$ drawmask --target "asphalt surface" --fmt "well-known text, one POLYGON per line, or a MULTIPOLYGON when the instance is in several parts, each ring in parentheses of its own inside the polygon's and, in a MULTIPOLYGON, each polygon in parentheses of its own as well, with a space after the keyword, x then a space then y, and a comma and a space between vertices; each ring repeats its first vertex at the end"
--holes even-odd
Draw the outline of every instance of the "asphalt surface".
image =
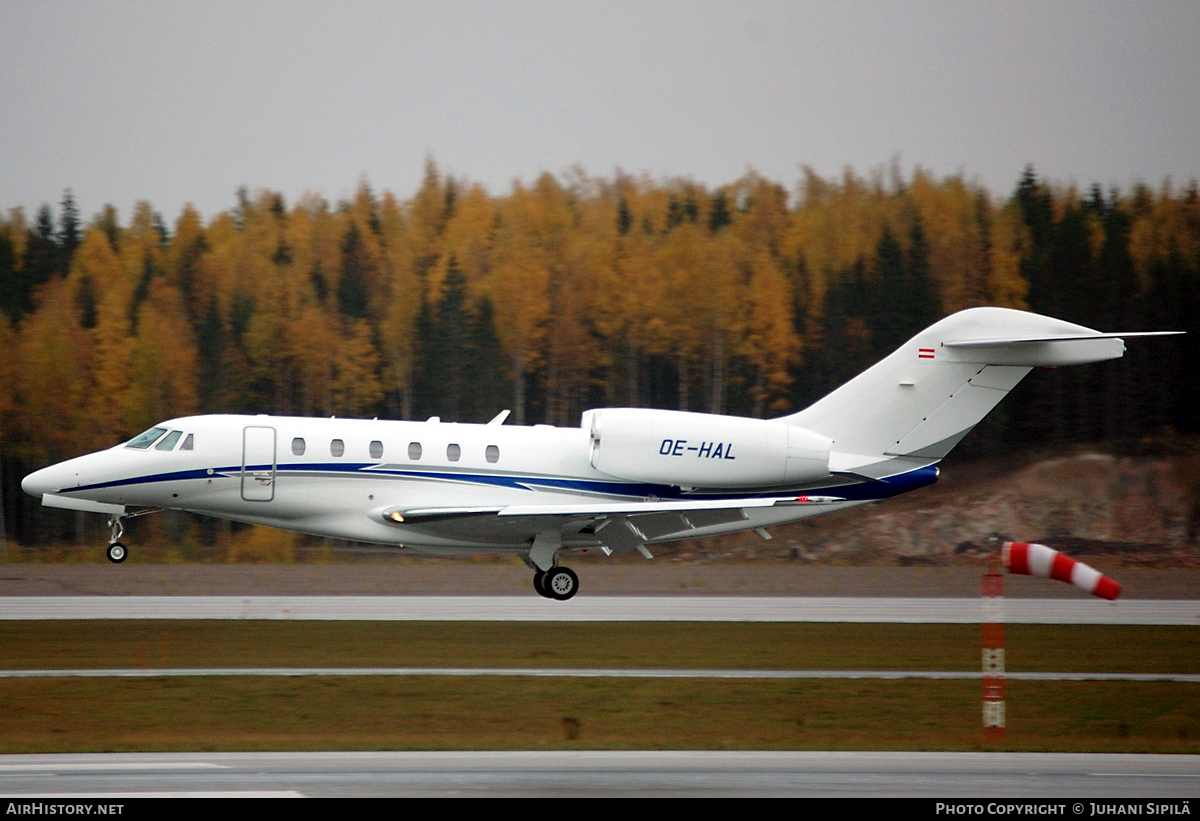
MULTIPOLYGON (((51 564, 15 562, 0 565, 0 597, 19 596, 423 596, 525 596, 531 592, 532 573, 522 564, 480 564, 464 561, 432 564, 398 563, 323 565, 137 564, 135 557, 123 564, 51 564)), ((984 566, 841 567, 797 564, 672 564, 638 559, 635 564, 593 560, 567 561, 580 576, 582 596, 677 596, 935 598, 978 598, 984 566)), ((1122 599, 1200 600, 1200 568, 1129 568, 1098 566, 1122 584, 1122 599)), ((1006 598, 1088 600, 1089 594, 1063 583, 1022 576, 1004 576, 1006 598)))
POLYGON ((0 756, 0 796, 7 801, 18 797, 256 795, 287 796, 544 796, 548 797, 625 796, 759 796, 922 797, 942 799, 1067 799, 1064 815, 1074 815, 1072 803, 1082 802, 1080 815, 1091 816, 1090 803, 1104 797, 1171 799, 1177 807, 1200 794, 1200 756, 1150 755, 875 752, 577 751, 519 752, 409 752, 120 754, 0 756))
MULTIPOLYGON (((578 596, 567 602, 548 600, 530 593, 523 596, 244 596, 12 596, 0 598, 0 620, 77 619, 240 619, 452 621, 664 621, 955 623, 979 623, 982 619, 981 598, 925 598, 670 596, 578 596)), ((1010 623, 1056 624, 1137 624, 1200 625, 1200 600, 1119 600, 1114 603, 1090 597, 1086 599, 1011 599, 1003 602, 1003 621, 1010 623)))

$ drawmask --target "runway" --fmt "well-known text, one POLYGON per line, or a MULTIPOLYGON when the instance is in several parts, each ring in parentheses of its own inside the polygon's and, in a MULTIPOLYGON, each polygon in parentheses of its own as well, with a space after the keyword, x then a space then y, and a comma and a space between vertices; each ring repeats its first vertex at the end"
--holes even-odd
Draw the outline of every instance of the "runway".
POLYGON ((257 795, 330 797, 355 796, 551 796, 555 797, 694 796, 922 797, 939 799, 1066 798, 1087 802, 1101 797, 1183 799, 1200 794, 1200 756, 1150 755, 876 752, 582 751, 503 751, 497 752, 213 753, 0 756, 0 797, 77 796, 257 795))
MULTIPOLYGON (((921 797, 933 799, 1184 798, 1200 794, 1200 756, 1067 754, 708 751, 489 751, 481 752, 219 753, 0 756, 0 795, 6 799, 98 796, 448 796, 921 797)), ((0 596, 0 619, 186 619, 492 621, 689 621, 979 623, 982 613, 980 598, 942 598, 582 595, 565 604, 528 596, 435 596, 279 595, 223 596, 54 596, 0 596)), ((0 677, 109 676, 572 676, 576 677, 978 679, 979 672, 938 671, 468 668, 225 668, 2 671, 0 677)), ((1004 603, 1007 623, 1200 625, 1200 600, 1133 599, 1117 600, 1009 598, 1004 603)), ((1007 673, 1012 679, 1200 681, 1196 674, 1007 673)))
MULTIPOLYGON (((959 680, 981 680, 982 672, 913 670, 826 670, 722 669, 552 668, 473 668, 451 667, 403 668, 322 668, 258 667, 254 668, 95 668, 0 670, 0 678, 159 678, 226 677, 308 677, 417 676, 482 677, 684 679, 788 680, 792 679, 959 680)), ((1164 681, 1200 684, 1200 674, 1060 672, 1006 672, 1005 677, 1012 680, 1039 681, 1164 681)))
MULTIPOLYGON (((566 603, 527 596, 15 596, 0 597, 0 620, 81 619, 269 619, 376 621, 575 621, 598 622, 639 621, 977 623, 982 620, 980 598, 773 597, 757 596, 579 596, 566 603)), ((1185 600, 1005 599, 1003 619, 1007 623, 1046 624, 1200 625, 1200 599, 1185 600)))

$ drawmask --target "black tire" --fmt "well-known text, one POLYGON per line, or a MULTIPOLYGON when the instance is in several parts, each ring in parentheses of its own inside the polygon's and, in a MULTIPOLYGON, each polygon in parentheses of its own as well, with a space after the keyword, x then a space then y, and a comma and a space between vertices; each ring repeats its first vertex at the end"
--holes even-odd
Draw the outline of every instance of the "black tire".
POLYGON ((547 573, 538 569, 535 573, 533 584, 535 591, 540 595, 547 598, 552 598, 545 588, 544 584, 547 573))
POLYGON ((578 592, 579 584, 577 575, 570 569, 566 567, 556 567, 546 573, 543 583, 546 593, 550 597, 560 601, 564 601, 570 599, 578 592))
POLYGON ((126 547, 122 544, 118 542, 109 545, 106 552, 109 561, 115 563, 121 563, 127 558, 128 552, 126 547))

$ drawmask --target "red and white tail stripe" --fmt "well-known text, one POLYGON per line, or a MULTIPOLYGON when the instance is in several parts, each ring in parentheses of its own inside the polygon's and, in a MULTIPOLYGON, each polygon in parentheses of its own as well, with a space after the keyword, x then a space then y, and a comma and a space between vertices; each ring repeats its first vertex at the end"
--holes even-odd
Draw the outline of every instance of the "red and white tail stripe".
POLYGON ((926 358, 931 359, 935 358, 935 349, 922 348, 918 350, 918 354, 919 358, 926 358))
POLYGON ((1013 542, 1005 542, 1002 547, 1002 563, 1009 572, 1018 575, 1028 575, 1068 582, 1103 599, 1114 600, 1119 596, 1121 588, 1119 584, 1088 565, 1073 559, 1045 545, 1013 542))

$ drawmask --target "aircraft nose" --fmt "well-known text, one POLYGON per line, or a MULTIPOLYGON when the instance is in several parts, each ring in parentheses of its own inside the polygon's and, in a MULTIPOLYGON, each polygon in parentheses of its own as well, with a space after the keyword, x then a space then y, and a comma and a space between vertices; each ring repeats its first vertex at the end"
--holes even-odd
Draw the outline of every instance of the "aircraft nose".
POLYGON ((53 466, 33 472, 22 479, 21 486, 23 491, 32 496, 39 498, 45 493, 53 493, 57 488, 52 480, 53 466))
POLYGON ((56 493, 63 489, 73 488, 79 486, 79 472, 81 460, 88 457, 81 457, 49 466, 28 475, 22 481, 21 486, 25 492, 40 499, 44 493, 56 493))

